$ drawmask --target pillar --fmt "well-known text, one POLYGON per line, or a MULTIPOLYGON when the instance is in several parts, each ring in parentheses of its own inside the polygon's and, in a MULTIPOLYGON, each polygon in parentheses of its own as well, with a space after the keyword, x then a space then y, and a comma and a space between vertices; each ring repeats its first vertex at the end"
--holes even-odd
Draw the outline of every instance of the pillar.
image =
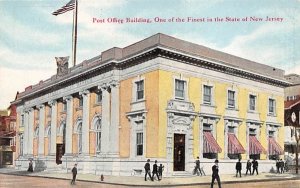
POLYGON ((51 129, 50 146, 50 151, 49 155, 54 156, 56 155, 56 140, 57 124, 57 101, 55 100, 53 100, 47 103, 51 106, 51 129))
POLYGON ((38 138, 39 142, 38 147, 38 156, 44 156, 44 138, 45 122, 45 105, 43 104, 38 106, 39 110, 39 133, 38 138))

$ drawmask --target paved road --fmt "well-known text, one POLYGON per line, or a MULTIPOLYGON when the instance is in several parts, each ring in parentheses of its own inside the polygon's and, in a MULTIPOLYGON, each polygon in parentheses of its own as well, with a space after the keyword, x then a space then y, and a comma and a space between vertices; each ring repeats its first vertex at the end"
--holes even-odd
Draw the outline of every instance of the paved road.
POLYGON ((39 188, 37 187, 44 188, 49 187, 53 188, 57 187, 58 188, 66 188, 70 187, 75 188, 85 188, 83 187, 92 188, 115 188, 120 186, 96 183, 84 182, 76 182, 76 185, 70 185, 70 181, 68 180, 51 179, 47 178, 30 177, 26 176, 20 176, 8 175, 0 174, 0 188, 35 188, 33 187, 39 188))
MULTIPOLYGON (((85 188, 83 187, 92 188, 107 188, 126 187, 124 186, 120 186, 97 183, 83 182, 77 182, 76 186, 71 186, 69 180, 64 180, 44 178, 34 177, 23 176, 19 176, 0 174, 0 188, 27 188, 38 187, 42 188, 51 187, 66 188, 70 187, 75 188, 85 188)), ((222 188, 266 188, 300 188, 300 180, 288 180, 284 181, 273 181, 265 182, 251 183, 229 184, 222 184, 222 188)), ((187 188, 206 188, 211 187, 208 185, 196 185, 192 186, 181 186, 187 188)), ((214 188, 218 188, 217 184, 215 184, 214 188)))

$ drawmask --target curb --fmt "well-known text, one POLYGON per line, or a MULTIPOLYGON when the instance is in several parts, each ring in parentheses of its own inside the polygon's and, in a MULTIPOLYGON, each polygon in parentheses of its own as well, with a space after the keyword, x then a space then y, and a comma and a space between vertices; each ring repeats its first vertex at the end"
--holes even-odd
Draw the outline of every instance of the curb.
MULTIPOLYGON (((103 181, 104 182, 92 180, 77 179, 76 181, 83 182, 96 183, 100 184, 117 185, 129 187, 171 187, 186 186, 205 185, 210 185, 210 183, 208 182, 191 183, 173 184, 166 184, 158 185, 152 184, 154 185, 133 184, 115 183, 111 182, 107 182, 103 181)), ((241 181, 234 181, 236 180, 230 181, 226 181, 220 182, 223 184, 233 184, 240 183, 240 184, 244 183, 261 182, 280 181, 287 181, 300 180, 300 178, 298 177, 291 177, 289 178, 282 178, 262 179, 249 180, 241 181)), ((7 172, 0 172, 0 174, 12 175, 17 176, 35 177, 42 178, 54 179, 63 180, 71 180, 71 178, 55 177, 44 176, 34 175, 23 174, 7 172)))

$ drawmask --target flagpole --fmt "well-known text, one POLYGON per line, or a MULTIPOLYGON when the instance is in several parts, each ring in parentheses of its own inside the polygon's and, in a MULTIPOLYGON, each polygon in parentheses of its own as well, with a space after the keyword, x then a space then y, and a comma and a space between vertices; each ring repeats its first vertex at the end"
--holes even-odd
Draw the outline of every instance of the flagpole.
POLYGON ((73 41, 72 48, 72 56, 73 66, 77 65, 76 64, 76 56, 77 40, 77 20, 78 4, 78 0, 75 0, 75 8, 73 12, 73 36, 72 43, 73 41))

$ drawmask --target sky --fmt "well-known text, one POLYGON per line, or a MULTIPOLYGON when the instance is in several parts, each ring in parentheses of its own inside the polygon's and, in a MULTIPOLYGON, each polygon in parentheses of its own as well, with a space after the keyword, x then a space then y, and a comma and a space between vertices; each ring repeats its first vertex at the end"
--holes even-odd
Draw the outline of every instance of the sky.
MULTIPOLYGON (((295 73, 300 75, 300 0, 180 0, 78 0, 78 28, 77 63, 98 56, 101 52, 113 47, 124 47, 158 33, 162 33, 205 46, 257 62, 285 70, 286 74, 295 73), (126 18, 136 18, 149 19, 152 23, 126 23, 126 18), (198 22, 188 22, 188 17, 195 18, 198 22), (108 22, 113 19, 123 20, 123 23, 117 22, 108 22), (262 18, 262 21, 249 20, 255 18, 262 18), (272 21, 266 21, 267 17, 276 19, 272 21), (99 22, 93 22, 96 18, 99 22), (215 21, 218 16, 219 21, 215 21)), ((72 36, 73 10, 57 16, 50 14, 69 2, 69 0, 0 0, 0 109, 6 109, 14 99, 17 91, 22 92, 28 86, 36 84, 41 80, 47 79, 56 74, 56 64, 55 57, 72 56, 72 36)))

